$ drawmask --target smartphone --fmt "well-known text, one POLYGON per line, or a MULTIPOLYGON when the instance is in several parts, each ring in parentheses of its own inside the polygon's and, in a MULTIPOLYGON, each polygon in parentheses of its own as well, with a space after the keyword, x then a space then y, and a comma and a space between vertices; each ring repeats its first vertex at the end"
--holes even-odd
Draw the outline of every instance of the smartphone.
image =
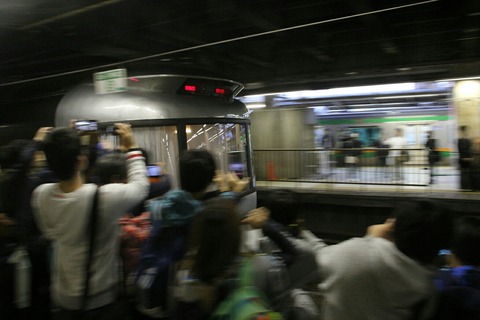
POLYGON ((159 177, 161 174, 161 168, 159 166, 155 165, 148 165, 147 168, 147 176, 150 177, 159 177))
POLYGON ((79 120, 75 121, 75 128, 80 131, 94 131, 98 130, 98 124, 97 120, 79 120))
POLYGON ((447 249, 441 249, 440 251, 439 249, 438 255, 442 255, 440 256, 446 255, 450 255, 451 253, 451 251, 447 249))
POLYGON ((116 126, 114 125, 109 125, 111 126, 107 126, 105 131, 107 135, 108 134, 117 135, 119 134, 116 132, 116 126))

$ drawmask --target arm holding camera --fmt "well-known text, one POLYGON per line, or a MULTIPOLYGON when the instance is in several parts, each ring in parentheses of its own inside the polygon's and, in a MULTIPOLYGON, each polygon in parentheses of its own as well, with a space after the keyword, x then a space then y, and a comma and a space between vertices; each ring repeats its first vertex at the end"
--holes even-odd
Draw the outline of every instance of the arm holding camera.
POLYGON ((147 195, 149 187, 146 171, 146 166, 143 154, 138 148, 130 125, 123 123, 116 123, 115 125, 120 141, 120 150, 126 152, 127 170, 127 183, 125 184, 117 183, 104 185, 107 188, 111 188, 115 198, 122 198, 122 207, 131 208, 144 200, 147 195))
POLYGON ((115 126, 115 131, 118 135, 120 138, 120 147, 121 151, 126 152, 130 150, 130 149, 134 149, 138 148, 138 146, 135 141, 131 127, 129 124, 121 123, 116 123, 115 126))

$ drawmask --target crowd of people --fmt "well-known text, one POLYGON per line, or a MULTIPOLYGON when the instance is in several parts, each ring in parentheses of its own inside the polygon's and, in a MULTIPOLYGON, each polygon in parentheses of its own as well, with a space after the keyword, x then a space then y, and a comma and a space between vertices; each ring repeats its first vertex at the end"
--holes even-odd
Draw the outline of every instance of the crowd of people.
MULTIPOLYGON (((393 136, 387 139, 381 135, 376 139, 372 139, 369 148, 375 148, 376 161, 375 164, 380 168, 379 172, 383 173, 385 177, 393 182, 399 183, 404 182, 403 166, 409 159, 409 154, 407 148, 407 144, 402 128, 396 128, 393 136)), ((339 140, 337 152, 339 153, 338 162, 338 166, 345 166, 347 170, 347 181, 360 181, 359 174, 362 150, 366 145, 360 138, 358 133, 354 131, 352 132, 344 132, 339 140)), ((322 139, 321 147, 330 150, 335 140, 329 130, 326 130, 324 137, 328 137, 328 139, 322 139), (328 141, 328 146, 323 142, 328 141)), ((431 179, 429 184, 433 184, 434 166, 438 161, 432 162, 428 161, 431 179)), ((431 144, 426 142, 425 147, 430 155, 431 150, 431 144)), ((434 142, 431 131, 428 134, 434 142)))
MULTIPOLYGON (((169 177, 153 182, 147 178, 145 157, 148 153, 137 145, 132 129, 128 124, 119 123, 114 127, 119 137, 120 149, 100 152, 73 128, 41 128, 32 141, 16 140, 0 149, 0 219, 1 289, 0 314, 7 319, 178 319, 229 319, 234 314, 240 319, 322 319, 326 320, 359 319, 480 319, 480 217, 455 217, 438 201, 413 198, 398 206, 384 223, 368 227, 363 237, 357 237, 335 244, 328 244, 307 229, 308 222, 302 221, 300 195, 292 190, 272 191, 262 206, 241 215, 238 205, 247 183, 235 175, 219 172, 213 157, 207 150, 187 150, 179 156, 180 188, 171 188, 169 177), (133 221, 132 214, 142 219, 142 240, 134 243, 135 252, 129 252, 128 260, 121 248, 127 240, 123 220, 133 221), (258 247, 254 248, 242 246, 249 230, 257 230, 258 247), (212 183, 221 184, 215 192, 207 192, 212 183)), ((460 161, 470 161, 471 155, 465 155, 460 161)))
MULTIPOLYGON (((376 164, 379 168, 383 168, 385 173, 385 177, 394 182, 404 182, 404 164, 412 158, 407 147, 407 142, 402 128, 396 128, 393 136, 387 139, 380 134, 379 138, 371 141, 371 147, 375 148, 376 152, 376 164)), ((458 156, 457 167, 459 171, 459 189, 462 191, 480 191, 480 138, 470 138, 468 126, 463 125, 458 128, 459 138, 455 141, 455 145, 458 156)), ((347 168, 347 181, 359 181, 358 176, 360 159, 364 143, 359 140, 358 133, 354 132, 344 133, 337 144, 337 151, 340 157, 337 157, 338 165, 343 166, 347 168)), ((422 147, 426 151, 425 158, 426 169, 428 169, 429 177, 428 184, 438 183, 436 177, 440 174, 437 167, 441 163, 442 155, 434 130, 429 130, 425 132, 426 137, 422 147)), ((323 147, 327 151, 332 149, 335 144, 335 138, 327 128, 319 146, 323 147)), ((422 158, 415 156, 417 161, 422 158)))

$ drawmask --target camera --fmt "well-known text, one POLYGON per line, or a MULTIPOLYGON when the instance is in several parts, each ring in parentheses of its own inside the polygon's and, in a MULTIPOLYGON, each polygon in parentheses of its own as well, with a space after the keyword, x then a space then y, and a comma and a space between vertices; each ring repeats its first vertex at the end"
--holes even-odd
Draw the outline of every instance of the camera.
POLYGON ((160 182, 162 174, 162 169, 160 166, 156 165, 147 165, 147 176, 150 183, 155 183, 160 182))
POLYGON ((118 133, 116 131, 117 127, 115 125, 111 125, 106 127, 106 134, 118 135, 118 133))
POLYGON ((162 172, 160 171, 162 171, 160 167, 156 165, 148 165, 147 168, 147 176, 150 177, 156 177, 161 176, 162 172))
POLYGON ((75 123, 75 128, 80 131, 97 131, 98 129, 98 124, 97 120, 76 120, 75 123))
POLYGON ((74 124, 77 131, 80 137, 80 141, 82 145, 87 146, 95 146, 98 142, 98 124, 97 120, 75 120, 74 124))

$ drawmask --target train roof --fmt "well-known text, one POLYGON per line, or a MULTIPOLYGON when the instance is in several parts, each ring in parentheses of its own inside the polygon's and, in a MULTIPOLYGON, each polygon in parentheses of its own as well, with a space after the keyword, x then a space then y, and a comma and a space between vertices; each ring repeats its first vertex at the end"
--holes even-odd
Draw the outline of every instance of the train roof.
POLYGON ((80 84, 68 92, 62 99, 57 108, 55 119, 56 126, 68 126, 71 119, 94 119, 102 123, 125 121, 200 118, 237 118, 248 119, 248 110, 245 105, 234 97, 243 89, 243 85, 237 82, 225 79, 182 75, 162 75, 153 75, 131 76, 126 78, 126 86, 124 91, 113 93, 97 94, 94 82, 80 84))

